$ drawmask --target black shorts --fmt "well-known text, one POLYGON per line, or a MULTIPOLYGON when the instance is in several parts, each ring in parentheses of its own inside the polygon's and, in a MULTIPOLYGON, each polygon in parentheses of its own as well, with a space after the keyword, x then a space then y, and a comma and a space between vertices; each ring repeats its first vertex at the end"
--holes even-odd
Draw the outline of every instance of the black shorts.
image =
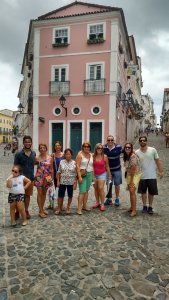
POLYGON ((73 196, 73 185, 64 185, 60 184, 58 192, 58 197, 60 198, 64 198, 66 189, 67 189, 67 193, 69 198, 72 198, 73 196))
POLYGON ((15 194, 9 193, 8 198, 8 203, 11 203, 23 201, 23 203, 25 199, 25 195, 23 194, 15 194))
POLYGON ((137 192, 140 194, 146 194, 148 188, 148 193, 151 195, 158 195, 157 180, 155 179, 141 179, 139 183, 138 190, 137 192))

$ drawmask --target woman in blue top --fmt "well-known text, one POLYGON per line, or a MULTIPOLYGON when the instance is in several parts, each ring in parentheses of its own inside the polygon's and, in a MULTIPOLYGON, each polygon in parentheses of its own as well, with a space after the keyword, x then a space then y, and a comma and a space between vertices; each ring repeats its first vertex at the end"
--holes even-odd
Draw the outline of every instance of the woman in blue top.
MULTIPOLYGON (((53 159, 53 165, 54 183, 55 189, 57 186, 57 180, 56 175, 59 167, 60 161, 64 159, 64 153, 62 151, 62 145, 60 141, 56 141, 54 145, 54 153, 51 154, 51 155, 53 159)), ((52 209, 55 208, 50 205, 52 204, 49 204, 48 209, 52 209)))

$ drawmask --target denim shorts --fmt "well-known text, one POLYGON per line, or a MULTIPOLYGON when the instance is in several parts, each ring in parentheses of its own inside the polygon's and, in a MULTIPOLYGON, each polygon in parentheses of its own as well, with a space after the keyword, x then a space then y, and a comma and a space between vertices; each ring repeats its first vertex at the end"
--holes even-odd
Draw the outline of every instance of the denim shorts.
POLYGON ((122 184, 122 171, 120 170, 116 171, 111 172, 112 178, 112 183, 116 186, 120 186, 118 185, 122 184))
POLYGON ((58 198, 64 198, 65 196, 66 188, 67 190, 68 198, 72 198, 73 196, 73 185, 64 185, 60 184, 58 192, 58 198))
POLYGON ((87 175, 84 177, 82 177, 82 183, 79 183, 79 191, 80 193, 84 193, 88 191, 89 191, 90 187, 92 182, 93 172, 87 172, 87 175))
POLYGON ((106 181, 107 177, 107 173, 105 171, 104 173, 97 175, 95 175, 96 180, 101 180, 106 181))

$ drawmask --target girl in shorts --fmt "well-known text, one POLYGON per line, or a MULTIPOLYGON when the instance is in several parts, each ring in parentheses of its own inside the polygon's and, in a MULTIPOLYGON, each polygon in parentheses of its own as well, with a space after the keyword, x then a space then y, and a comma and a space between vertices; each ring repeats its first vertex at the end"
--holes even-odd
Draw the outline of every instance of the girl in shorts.
POLYGON ((99 143, 95 145, 95 150, 93 156, 93 163, 94 175, 94 179, 95 197, 96 201, 92 207, 93 208, 100 208, 100 211, 105 211, 104 201, 105 199, 104 187, 107 176, 111 181, 111 175, 108 161, 108 157, 104 153, 103 145, 100 143, 99 143))
POLYGON ((65 192, 67 189, 68 197, 68 202, 66 210, 66 214, 70 214, 71 210, 70 209, 72 201, 73 195, 73 189, 76 189, 77 185, 77 179, 76 164, 74 160, 72 159, 73 153, 71 149, 67 147, 64 152, 64 159, 60 161, 59 167, 57 173, 57 187, 59 188, 58 195, 58 208, 55 213, 57 215, 61 213, 63 206, 63 201, 65 196, 65 192))
POLYGON ((23 222, 22 223, 23 226, 27 225, 27 221, 26 216, 24 203, 25 197, 25 190, 31 185, 31 181, 26 177, 22 175, 21 168, 19 165, 14 165, 12 169, 12 171, 11 175, 7 178, 6 182, 6 186, 9 188, 8 203, 10 204, 10 208, 11 224, 13 227, 16 226, 15 215, 15 210, 17 209, 22 217, 23 222))

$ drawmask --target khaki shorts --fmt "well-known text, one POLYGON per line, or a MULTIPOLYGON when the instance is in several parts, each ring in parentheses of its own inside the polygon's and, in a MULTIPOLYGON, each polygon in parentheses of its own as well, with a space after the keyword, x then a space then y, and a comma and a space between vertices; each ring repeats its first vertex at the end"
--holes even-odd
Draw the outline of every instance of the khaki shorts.
POLYGON ((28 196, 32 196, 33 194, 34 181, 31 181, 31 185, 25 190, 25 195, 28 196))

